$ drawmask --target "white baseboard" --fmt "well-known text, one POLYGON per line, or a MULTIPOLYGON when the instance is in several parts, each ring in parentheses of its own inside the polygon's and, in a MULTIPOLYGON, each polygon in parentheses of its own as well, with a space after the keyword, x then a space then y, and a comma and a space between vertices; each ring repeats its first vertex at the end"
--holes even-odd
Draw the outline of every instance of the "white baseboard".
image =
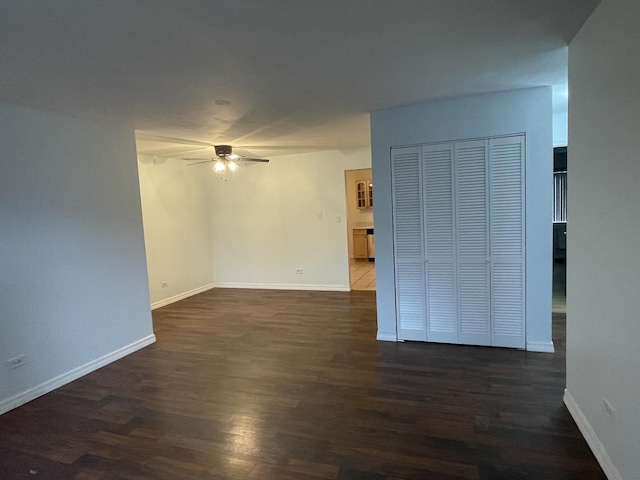
POLYGON ((303 284, 272 284, 250 283, 216 283, 215 288, 252 289, 261 289, 284 290, 297 290, 320 291, 350 291, 349 286, 339 285, 325 285, 303 284))
POLYGON ((619 473, 586 417, 568 390, 565 389, 563 400, 566 406, 586 441, 603 470, 609 480, 623 480, 623 477, 619 473))
POLYGON ((396 332, 383 332, 379 331, 378 330, 376 339, 379 341, 386 341, 397 342, 397 336, 396 332))
POLYGON ((554 350, 554 345, 552 341, 548 342, 527 342, 526 347, 527 351, 547 353, 554 353, 555 349, 554 350))
POLYGON ((154 310, 161 307, 174 303, 181 300, 195 295, 209 290, 216 286, 213 284, 210 284, 203 286, 159 301, 155 302, 151 304, 151 309, 154 310))
POLYGON ((128 355, 153 343, 156 341, 155 335, 152 334, 85 364, 44 382, 19 394, 4 400, 0 400, 0 415, 5 413, 77 379, 102 367, 128 355))

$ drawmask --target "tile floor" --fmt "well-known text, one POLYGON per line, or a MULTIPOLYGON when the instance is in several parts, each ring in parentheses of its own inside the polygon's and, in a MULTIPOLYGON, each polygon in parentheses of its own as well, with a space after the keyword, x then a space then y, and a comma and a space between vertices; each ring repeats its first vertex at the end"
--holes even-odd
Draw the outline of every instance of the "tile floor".
POLYGON ((376 290, 375 267, 375 263, 367 260, 362 260, 350 259, 350 272, 351 290, 367 290, 374 291, 376 290))

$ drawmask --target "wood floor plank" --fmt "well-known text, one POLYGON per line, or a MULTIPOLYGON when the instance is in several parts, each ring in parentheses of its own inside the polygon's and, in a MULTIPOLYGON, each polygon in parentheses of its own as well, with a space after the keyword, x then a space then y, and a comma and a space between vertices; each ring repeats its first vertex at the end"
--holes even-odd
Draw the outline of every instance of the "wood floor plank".
POLYGON ((153 312, 156 343, 0 417, 0 479, 40 478, 90 480, 186 479, 497 480, 508 478, 606 480, 602 472, 562 402, 565 377, 564 314, 554 315, 555 354, 540 354, 504 349, 405 342, 376 342, 375 291, 331 292, 214 289, 153 312))

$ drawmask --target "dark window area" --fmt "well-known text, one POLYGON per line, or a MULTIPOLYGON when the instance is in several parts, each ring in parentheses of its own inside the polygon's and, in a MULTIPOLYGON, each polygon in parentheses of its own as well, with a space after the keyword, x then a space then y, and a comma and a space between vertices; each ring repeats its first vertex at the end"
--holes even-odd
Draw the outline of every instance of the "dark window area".
POLYGON ((567 221, 567 147, 554 148, 554 202, 553 223, 562 223, 567 221))

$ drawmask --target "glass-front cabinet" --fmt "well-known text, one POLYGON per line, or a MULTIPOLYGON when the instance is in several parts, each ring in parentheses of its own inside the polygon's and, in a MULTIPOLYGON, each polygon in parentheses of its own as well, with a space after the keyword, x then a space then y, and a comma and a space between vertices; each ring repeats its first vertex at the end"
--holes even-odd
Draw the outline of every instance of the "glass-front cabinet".
POLYGON ((371 180, 362 180, 356 182, 356 204, 358 209, 371 208, 373 205, 373 184, 371 180))

